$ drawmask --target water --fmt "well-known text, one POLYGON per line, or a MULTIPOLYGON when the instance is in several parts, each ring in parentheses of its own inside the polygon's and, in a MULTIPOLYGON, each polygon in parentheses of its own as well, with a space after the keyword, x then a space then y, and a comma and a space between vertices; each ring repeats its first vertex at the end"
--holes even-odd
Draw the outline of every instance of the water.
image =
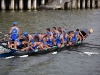
POLYGON ((1 58, 0 61, 0 75, 40 75, 100 75, 100 9, 95 9, 91 10, 71 10, 67 11, 59 10, 50 10, 32 11, 20 11, 12 12, 10 11, 0 12, 0 32, 1 32, 5 33, 3 34, 0 33, 0 38, 5 34, 8 33, 9 30, 12 25, 13 20, 18 22, 18 26, 20 29, 22 34, 25 30, 26 31, 33 33, 36 33, 45 32, 45 29, 50 27, 51 28, 54 26, 59 27, 59 26, 69 30, 75 30, 76 28, 83 29, 88 29, 93 28, 94 30, 94 32, 86 39, 82 45, 77 48, 74 48, 73 51, 65 50, 58 53, 54 55, 51 54, 53 53, 46 54, 44 55, 32 56, 24 58, 19 58, 5 59, 1 58))

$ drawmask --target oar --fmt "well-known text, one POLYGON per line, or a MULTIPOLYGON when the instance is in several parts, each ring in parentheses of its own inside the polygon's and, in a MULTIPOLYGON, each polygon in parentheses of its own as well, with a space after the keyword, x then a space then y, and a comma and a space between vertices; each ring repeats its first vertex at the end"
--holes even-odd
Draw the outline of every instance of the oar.
MULTIPOLYGON (((17 56, 8 56, 10 57, 6 57, 3 59, 10 59, 15 57, 17 56)), ((24 58, 29 56, 27 55, 21 55, 23 56, 18 56, 20 58, 24 58)))
POLYGON ((56 52, 51 53, 53 54, 57 54, 57 50, 56 52))
POLYGON ((21 58, 26 57, 28 57, 28 55, 27 55, 18 56, 21 58))
POLYGON ((61 46, 63 47, 57 48, 57 51, 56 51, 51 54, 56 54, 65 46, 61 46))
POLYGON ((8 57, 3 58, 6 59, 14 58, 14 56, 10 56, 8 57))

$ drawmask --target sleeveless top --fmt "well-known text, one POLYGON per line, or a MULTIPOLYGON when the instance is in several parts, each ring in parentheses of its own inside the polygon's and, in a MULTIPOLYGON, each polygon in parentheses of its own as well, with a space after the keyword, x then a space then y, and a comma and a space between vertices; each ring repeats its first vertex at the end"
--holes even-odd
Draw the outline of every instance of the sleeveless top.
POLYGON ((45 40, 43 39, 40 41, 44 44, 47 44, 47 41, 43 41, 45 40))
POLYGON ((11 38, 11 40, 15 41, 18 37, 18 28, 16 28, 12 27, 11 38))
POLYGON ((56 45, 61 44, 61 39, 60 34, 57 34, 55 38, 56 45))
POLYGON ((52 39, 51 38, 47 38, 47 44, 51 46, 52 46, 52 39))
POLYGON ((60 35, 61 34, 57 34, 56 36, 56 40, 61 40, 60 35))
POLYGON ((75 34, 74 37, 73 35, 71 41, 74 42, 76 42, 77 38, 75 34))
POLYGON ((69 41, 68 40, 68 38, 64 36, 63 37, 65 42, 69 41))

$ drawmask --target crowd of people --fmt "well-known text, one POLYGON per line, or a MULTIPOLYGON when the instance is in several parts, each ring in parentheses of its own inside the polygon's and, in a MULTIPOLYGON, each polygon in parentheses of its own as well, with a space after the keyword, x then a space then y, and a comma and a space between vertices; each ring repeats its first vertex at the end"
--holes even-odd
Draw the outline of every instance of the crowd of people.
POLYGON ((37 49, 40 50, 44 50, 44 48, 48 48, 46 49, 53 47, 51 46, 56 46, 61 47, 65 45, 67 46, 70 45, 77 43, 76 42, 84 40, 84 36, 83 35, 79 29, 77 29, 74 31, 67 32, 67 30, 60 27, 56 28, 57 27, 52 27, 52 29, 48 28, 47 28, 45 33, 41 33, 29 34, 28 32, 24 32, 22 35, 20 32, 20 30, 17 25, 17 22, 13 22, 13 27, 11 27, 9 34, 10 34, 9 39, 10 37, 8 47, 9 48, 15 47, 14 48, 16 51, 19 46, 23 52, 24 51, 30 50, 32 51, 37 49))

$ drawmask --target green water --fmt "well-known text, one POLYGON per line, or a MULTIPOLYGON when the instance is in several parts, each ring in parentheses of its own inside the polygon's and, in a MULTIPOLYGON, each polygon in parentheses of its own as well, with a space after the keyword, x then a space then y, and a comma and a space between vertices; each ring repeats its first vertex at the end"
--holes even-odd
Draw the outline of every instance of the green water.
MULTIPOLYGON (((96 55, 96 54, 89 56, 85 54, 86 55, 81 55, 80 53, 85 51, 86 52, 96 52, 100 53, 100 47, 94 45, 100 45, 100 9, 94 9, 92 10, 71 10, 67 11, 61 10, 49 10, 31 11, 16 11, 14 12, 10 11, 0 12, 0 32, 8 33, 10 28, 12 26, 13 21, 17 21, 18 22, 18 26, 20 29, 22 34, 25 30, 26 31, 33 33, 36 33, 45 32, 45 29, 48 28, 52 28, 53 26, 58 27, 62 27, 68 30, 75 30, 76 28, 83 29, 88 29, 93 28, 94 30, 94 32, 84 41, 83 45, 78 47, 79 48, 74 48, 74 50, 78 50, 81 51, 81 52, 65 50, 60 52, 55 55, 52 55, 51 53, 44 55, 33 56, 25 58, 14 58, 6 60, 7 59, 0 59, 0 75, 39 75, 100 75, 100 55, 96 55), (85 44, 88 47, 84 47, 85 44), (92 44, 93 45, 88 45, 88 44, 92 44)), ((0 34, 0 38, 1 37, 5 34, 0 34)))

